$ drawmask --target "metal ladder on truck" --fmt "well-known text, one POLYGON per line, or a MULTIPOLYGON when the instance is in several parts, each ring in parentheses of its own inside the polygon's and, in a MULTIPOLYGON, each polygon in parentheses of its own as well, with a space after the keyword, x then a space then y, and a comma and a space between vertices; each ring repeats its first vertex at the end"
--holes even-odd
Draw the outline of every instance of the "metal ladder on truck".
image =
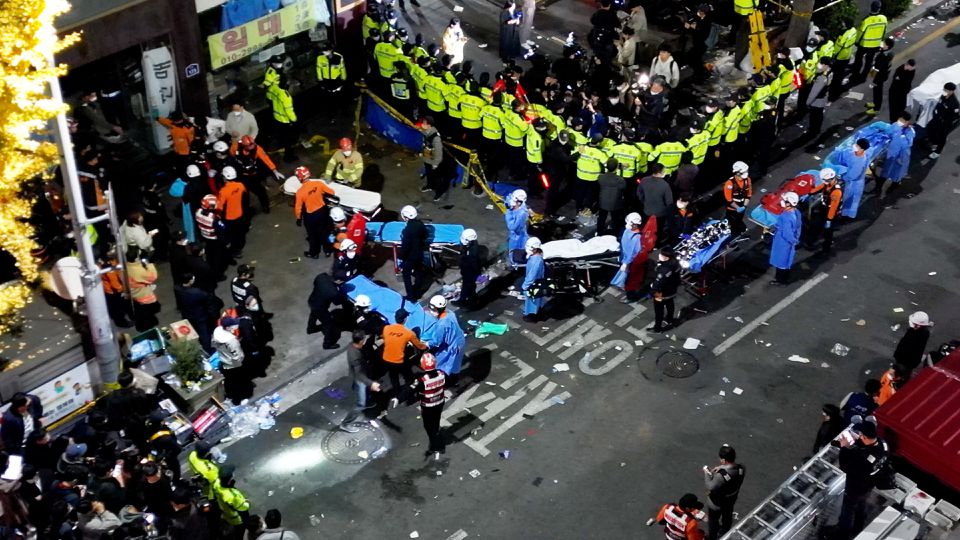
POLYGON ((838 466, 839 449, 828 444, 778 487, 774 493, 738 521, 721 540, 784 540, 794 538, 812 521, 830 506, 831 500, 842 492, 845 482, 845 476, 838 466))

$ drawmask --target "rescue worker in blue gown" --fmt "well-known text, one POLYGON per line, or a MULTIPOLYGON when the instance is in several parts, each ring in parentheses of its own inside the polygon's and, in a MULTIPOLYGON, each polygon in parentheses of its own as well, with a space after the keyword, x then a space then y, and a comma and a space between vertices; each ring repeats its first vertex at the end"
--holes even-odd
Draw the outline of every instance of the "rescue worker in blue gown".
POLYGON ((450 384, 455 384, 461 369, 465 346, 465 335, 454 312, 447 309, 447 301, 443 296, 435 295, 429 301, 429 313, 437 318, 437 323, 424 332, 423 341, 427 343, 437 362, 437 368, 448 376, 450 384))
POLYGON ((523 318, 525 322, 535 322, 540 320, 540 311, 546 302, 546 298, 539 289, 545 275, 545 266, 539 238, 531 237, 526 242, 524 248, 527 257, 524 278, 521 286, 524 296, 523 318))
POLYGON ((642 222, 642 218, 638 213, 634 212, 627 215, 625 219, 625 229, 620 240, 621 247, 620 258, 620 266, 618 271, 612 280, 611 285, 625 290, 624 303, 631 302, 638 300, 640 295, 640 291, 626 291, 625 289, 628 277, 631 272, 631 266, 641 250, 641 231, 640 226, 642 222))
POLYGON ((528 238, 527 229, 527 224, 529 217, 529 212, 526 203, 527 199, 527 195, 525 191, 521 189, 517 189, 510 194, 507 198, 507 203, 508 207, 505 217, 506 224, 508 231, 508 256, 512 257, 514 252, 524 250, 528 238))
POLYGON ((865 177, 869 164, 869 159, 865 154, 870 145, 868 140, 861 138, 850 148, 841 151, 835 164, 845 166, 847 172, 843 173, 844 183, 843 202, 841 209, 841 216, 851 220, 856 218, 864 189, 865 177))
POLYGON ((789 283, 790 270, 793 264, 797 247, 801 236, 801 214, 796 208, 799 203, 799 196, 793 192, 786 192, 781 197, 782 212, 779 216, 776 230, 771 249, 769 263, 776 269, 775 278, 770 285, 785 285, 789 283))
POLYGON ((911 151, 915 136, 915 132, 912 126, 912 115, 908 112, 903 112, 895 123, 891 124, 888 132, 891 136, 891 140, 885 152, 882 169, 876 178, 875 194, 883 198, 891 191, 895 190, 908 172, 911 156, 911 151), (885 185, 887 181, 892 183, 885 185))

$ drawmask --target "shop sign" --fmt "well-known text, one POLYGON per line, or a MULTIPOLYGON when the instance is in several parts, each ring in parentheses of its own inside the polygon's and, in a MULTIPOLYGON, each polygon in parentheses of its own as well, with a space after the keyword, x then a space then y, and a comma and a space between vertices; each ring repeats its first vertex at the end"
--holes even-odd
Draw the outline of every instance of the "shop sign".
POLYGON ((275 40, 285 38, 310 29, 316 24, 312 0, 297 0, 296 2, 277 11, 234 28, 208 37, 211 60, 211 68, 215 70, 245 58, 259 50, 272 44, 275 40))
MULTIPOLYGON (((152 117, 168 117, 177 107, 177 73, 170 50, 166 47, 143 51, 142 64, 147 101, 152 117)), ((152 122, 152 130, 158 151, 166 150, 172 146, 172 142, 169 131, 157 122, 152 122)))
POLYGON ((38 397, 43 407, 44 415, 47 424, 54 422, 68 415, 94 399, 89 370, 86 363, 82 363, 74 368, 34 389, 27 393, 38 397))
POLYGON ((199 64, 195 63, 190 63, 192 64, 187 65, 185 69, 185 78, 191 78, 197 76, 200 72, 200 68, 199 64))

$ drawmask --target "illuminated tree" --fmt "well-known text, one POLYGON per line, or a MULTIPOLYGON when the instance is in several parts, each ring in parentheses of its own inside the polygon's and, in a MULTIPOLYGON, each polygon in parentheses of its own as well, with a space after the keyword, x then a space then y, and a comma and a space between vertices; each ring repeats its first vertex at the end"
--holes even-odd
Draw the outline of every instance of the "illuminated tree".
POLYGON ((25 184, 38 175, 48 174, 58 161, 58 151, 46 132, 49 120, 65 109, 65 104, 50 99, 48 82, 66 72, 65 66, 51 66, 52 55, 78 40, 78 36, 72 35, 62 40, 57 37, 54 25, 55 17, 71 8, 65 0, 3 0, 0 4, 0 248, 14 256, 20 275, 20 280, 0 286, 0 333, 8 331, 22 308, 31 300, 31 288, 40 279, 37 263, 30 251, 38 246, 32 238, 33 230, 26 220, 31 214, 32 201, 24 191, 25 184))

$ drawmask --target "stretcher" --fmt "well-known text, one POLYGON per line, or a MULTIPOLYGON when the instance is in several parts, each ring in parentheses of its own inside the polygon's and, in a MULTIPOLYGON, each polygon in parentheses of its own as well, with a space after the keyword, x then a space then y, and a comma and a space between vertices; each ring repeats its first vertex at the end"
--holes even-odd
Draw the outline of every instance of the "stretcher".
MULTIPOLYGON (((462 225, 446 224, 426 224, 430 255, 430 267, 436 266, 438 262, 436 258, 444 254, 452 255, 459 254, 460 237, 465 229, 462 225)), ((399 273, 398 249, 401 243, 402 233, 406 225, 404 222, 368 222, 366 226, 367 240, 388 246, 392 249, 395 273, 399 273)))
POLYGON ((791 191, 797 194, 801 201, 805 201, 813 189, 821 183, 818 170, 808 170, 801 173, 792 179, 786 181, 774 192, 768 193, 763 196, 759 205, 749 212, 748 220, 760 226, 764 235, 772 233, 775 229, 782 210, 780 203, 782 195, 791 191))
POLYGON ((842 177, 846 171, 845 167, 835 164, 837 158, 841 151, 851 148, 859 138, 865 138, 871 146, 865 152, 869 162, 873 161, 884 153, 891 140, 890 132, 891 124, 881 121, 876 121, 859 129, 838 144, 824 161, 824 167, 831 167, 842 177))
POLYGON ((419 303, 406 301, 401 294, 387 287, 379 285, 364 276, 360 275, 353 278, 341 286, 341 291, 349 298, 351 302, 355 302, 357 297, 362 294, 368 296, 371 300, 371 310, 380 314, 391 324, 396 323, 395 313, 401 308, 410 313, 404 325, 420 336, 433 327, 438 321, 437 319, 425 311, 419 303))
POLYGON ((726 220, 711 220, 702 224, 688 237, 682 240, 675 248, 678 262, 681 267, 681 279, 685 286, 694 294, 699 297, 705 296, 709 290, 705 268, 716 261, 720 261, 723 268, 726 268, 726 257, 739 247, 739 243, 730 241, 732 237, 732 233, 726 220))
MULTIPOLYGON (((361 212, 371 217, 375 216, 382 208, 382 198, 380 193, 355 188, 334 182, 330 182, 326 184, 333 189, 338 200, 337 205, 352 213, 361 212)), ((291 176, 285 180, 282 186, 282 191, 289 196, 294 196, 302 184, 296 176, 291 176)))
MULTIPOLYGON (((601 292, 592 277, 591 270, 607 267, 619 268, 620 246, 619 241, 614 235, 597 236, 584 241, 576 239, 559 240, 543 243, 541 247, 545 265, 550 271, 548 278, 549 283, 548 294, 589 294, 594 296, 601 292), (578 275, 580 271, 584 272, 582 280, 578 275)), ((523 252, 516 250, 511 255, 511 262, 516 268, 525 267, 526 263, 523 252)))

